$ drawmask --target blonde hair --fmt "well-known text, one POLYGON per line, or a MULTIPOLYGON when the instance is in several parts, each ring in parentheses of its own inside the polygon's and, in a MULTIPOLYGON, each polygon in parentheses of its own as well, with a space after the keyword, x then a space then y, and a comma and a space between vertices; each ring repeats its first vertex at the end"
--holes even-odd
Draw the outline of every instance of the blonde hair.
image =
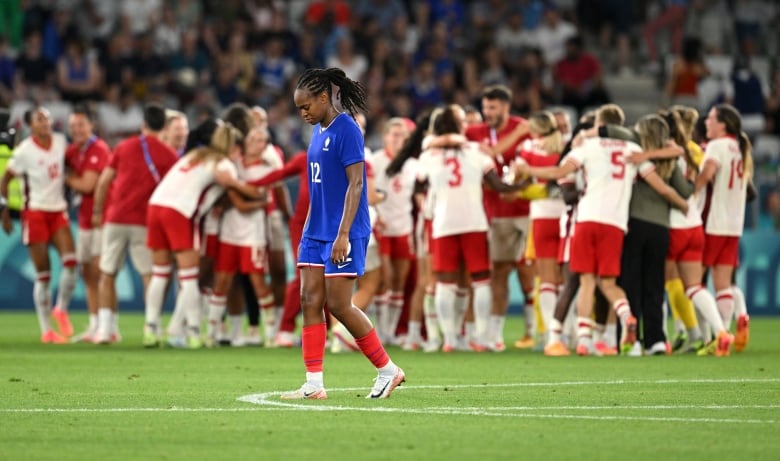
POLYGON ((621 107, 615 104, 604 104, 598 108, 596 115, 596 124, 607 125, 607 124, 622 125, 625 123, 625 114, 621 107))
POLYGON ((176 110, 166 109, 165 112, 165 121, 164 128, 169 126, 171 122, 177 119, 186 119, 185 114, 181 112, 176 110))
POLYGON ((679 117, 679 127, 688 140, 692 139, 694 129, 699 118, 699 112, 694 108, 682 105, 674 105, 670 107, 670 111, 675 112, 679 117))
POLYGON ((399 117, 393 117, 385 122, 383 130, 383 135, 388 133, 392 127, 400 127, 408 132, 408 128, 406 123, 403 118, 399 117))
POLYGON ((190 151, 187 155, 192 163, 194 163, 211 160, 218 161, 229 156, 234 147, 238 144, 240 145, 243 141, 243 137, 240 131, 228 123, 218 125, 211 137, 209 145, 196 148, 190 151))
MULTIPOLYGON (((642 117, 637 123, 636 128, 640 138, 641 147, 645 151, 660 149, 664 147, 670 136, 670 131, 669 126, 663 118, 657 115, 653 114, 642 117)), ((665 159, 654 161, 658 175, 665 179, 670 178, 674 169, 676 163, 676 159, 665 159)))
POLYGON ((529 117, 529 126, 531 131, 540 137, 540 143, 543 150, 548 153, 554 154, 558 154, 562 152, 564 146, 561 132, 558 127, 557 121, 554 115, 548 111, 542 111, 534 114, 529 117))

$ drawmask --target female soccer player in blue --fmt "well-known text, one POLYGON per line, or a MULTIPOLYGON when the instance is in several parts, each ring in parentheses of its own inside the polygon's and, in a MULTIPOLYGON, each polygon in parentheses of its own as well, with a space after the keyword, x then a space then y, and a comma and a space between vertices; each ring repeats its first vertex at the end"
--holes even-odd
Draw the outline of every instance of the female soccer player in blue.
POLYGON ((327 398, 323 380, 323 360, 327 333, 323 306, 326 301, 329 310, 352 334, 361 350, 377 369, 378 375, 367 398, 387 398, 396 387, 406 380, 403 370, 391 361, 370 321, 361 310, 353 306, 351 302, 355 279, 363 274, 370 229, 364 162, 364 140, 359 127, 353 117, 359 111, 366 111, 366 94, 361 84, 349 79, 340 68, 307 69, 299 78, 294 95, 294 102, 303 119, 314 127, 307 154, 310 207, 297 259, 301 275, 301 300, 303 316, 302 347, 307 379, 301 388, 280 397, 286 400, 327 398), (334 105, 333 91, 347 113, 340 112, 334 105))

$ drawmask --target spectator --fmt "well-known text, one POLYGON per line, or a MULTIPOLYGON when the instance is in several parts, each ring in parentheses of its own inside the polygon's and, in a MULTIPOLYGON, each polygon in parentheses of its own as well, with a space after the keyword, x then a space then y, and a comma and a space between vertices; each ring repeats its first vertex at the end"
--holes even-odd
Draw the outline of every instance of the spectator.
POLYGON ((560 12, 555 4, 551 2, 545 5, 543 20, 542 24, 535 30, 537 43, 541 50, 544 61, 551 64, 556 63, 564 57, 567 40, 577 34, 577 30, 575 26, 561 18, 560 12))
POLYGON ((75 20, 79 30, 83 35, 91 44, 100 49, 104 48, 115 29, 119 12, 119 6, 118 2, 111 2, 96 0, 85 0, 83 4, 84 13, 76 15, 75 20))
POLYGON ((683 43, 682 54, 677 56, 672 66, 671 73, 667 81, 664 92, 665 101, 689 106, 698 107, 698 85, 700 80, 709 75, 709 71, 703 59, 701 41, 693 37, 687 37, 683 43))
POLYGON ((133 76, 133 38, 121 33, 116 33, 110 37, 105 52, 100 54, 99 62, 103 75, 103 81, 107 90, 114 87, 131 85, 133 76))
POLYGON ((266 42, 264 52, 259 58, 256 67, 257 77, 269 93, 274 96, 281 95, 285 90, 295 71, 295 64, 291 58, 285 54, 284 44, 282 40, 276 37, 272 37, 266 42))
POLYGON ((162 9, 162 0, 124 0, 121 4, 121 14, 125 20, 129 22, 131 32, 135 35, 147 34, 159 20, 159 14, 162 9))
POLYGON ((119 140, 123 138, 139 131, 143 121, 143 112, 141 107, 135 99, 132 91, 126 88, 120 89, 117 85, 108 90, 105 101, 98 103, 97 110, 97 117, 102 128, 103 138, 112 146, 116 144, 119 140))
POLYGON ((169 56, 178 51, 181 46, 181 40, 182 30, 181 25, 177 24, 175 12, 174 8, 170 5, 164 5, 162 12, 162 17, 160 23, 155 26, 154 31, 154 49, 156 54, 162 56, 169 56))
POLYGON ((54 64, 42 54, 42 38, 39 32, 33 31, 26 36, 23 52, 16 60, 16 70, 15 93, 18 98, 27 98, 35 100, 53 99, 54 64))
POLYGON ((727 0, 693 0, 688 13, 687 30, 690 35, 694 35, 701 39, 703 44, 705 53, 717 55, 722 54, 727 40, 733 32, 733 22, 730 20, 731 16, 727 0))
POLYGON ((101 79, 98 63, 86 51, 83 44, 80 40, 74 38, 67 41, 65 53, 59 60, 57 64, 57 83, 63 99, 73 104, 87 99, 92 99, 97 96, 101 79))
POLYGON ((755 55, 757 42, 761 40, 762 36, 762 27, 766 25, 769 19, 773 18, 775 5, 770 2, 763 0, 735 0, 733 3, 733 10, 734 24, 738 46, 740 51, 748 55, 755 55))
POLYGON ((745 54, 738 54, 734 60, 734 66, 728 82, 725 86, 725 101, 735 107, 740 113, 742 120, 742 128, 751 138, 764 131, 765 123, 764 114, 766 106, 765 95, 769 93, 758 76, 751 68, 749 55, 745 54))
POLYGON ((592 55, 584 51, 582 38, 577 35, 568 39, 566 43, 566 56, 556 64, 554 71, 554 77, 559 86, 560 102, 565 105, 574 106, 579 112, 589 106, 601 105, 608 102, 608 97, 602 83, 602 73, 599 61, 592 55))
POLYGON ((403 4, 400 0, 358 0, 356 8, 356 13, 358 17, 366 17, 370 16, 376 19, 380 29, 384 31, 389 30, 399 16, 407 17, 407 12, 403 4))
POLYGON ((769 133, 780 136, 780 68, 774 70, 772 77, 771 92, 767 99, 766 112, 766 131, 769 133))
POLYGON ((679 56, 683 35, 683 27, 685 22, 688 5, 688 0, 662 0, 660 13, 644 25, 644 38, 648 53, 648 59, 650 64, 655 70, 659 70, 660 66, 658 60, 658 50, 655 40, 659 32, 664 29, 670 29, 671 33, 671 43, 672 51, 679 56))
POLYGON ((415 112, 418 112, 426 108, 432 107, 442 103, 443 99, 435 77, 434 64, 431 60, 426 59, 417 65, 412 79, 409 83, 409 90, 415 112))
POLYGON ((507 73, 503 65, 501 53, 499 49, 496 46, 490 45, 481 52, 482 58, 480 77, 480 83, 485 86, 494 85, 507 85, 508 81, 507 73))
POLYGON ((346 73, 347 77, 353 80, 359 81, 368 69, 368 61, 365 56, 355 53, 353 49, 353 42, 348 33, 344 33, 337 41, 335 53, 326 57, 326 67, 337 67, 342 69, 346 73))
POLYGON ((13 90, 16 71, 16 64, 12 56, 9 46, 8 38, 4 35, 0 34, 0 105, 5 106, 9 106, 13 98, 13 90))
POLYGON ((64 44, 72 38, 78 37, 78 32, 75 25, 72 21, 71 13, 65 4, 59 4, 55 9, 43 27, 43 55, 52 62, 56 62, 62 54, 64 50, 64 44))
POLYGON ((201 20, 202 12, 202 2, 198 0, 178 0, 174 2, 175 8, 176 22, 184 31, 196 29, 201 20))
POLYGON ((519 62, 527 51, 537 45, 536 39, 533 33, 527 30, 523 27, 523 16, 519 9, 515 9, 509 16, 507 21, 501 23, 496 32, 495 37, 495 42, 502 53, 504 61, 506 65, 512 67, 514 63, 519 62))
POLYGON ((148 92, 150 87, 156 85, 165 85, 167 78, 168 63, 154 52, 154 40, 152 35, 149 33, 139 37, 137 49, 133 59, 134 90, 139 98, 143 98, 148 92))

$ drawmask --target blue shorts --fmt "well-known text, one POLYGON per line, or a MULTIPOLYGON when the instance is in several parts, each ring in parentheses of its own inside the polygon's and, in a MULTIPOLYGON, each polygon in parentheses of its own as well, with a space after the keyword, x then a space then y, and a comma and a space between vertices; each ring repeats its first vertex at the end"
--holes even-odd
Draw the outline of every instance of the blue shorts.
POLYGON ((369 238, 350 239, 350 244, 351 248, 346 261, 343 263, 337 264, 332 261, 331 257, 333 242, 316 240, 307 237, 303 237, 300 244, 298 254, 298 267, 324 267, 324 276, 329 277, 339 276, 350 277, 359 277, 363 275, 365 266, 366 252, 369 238))

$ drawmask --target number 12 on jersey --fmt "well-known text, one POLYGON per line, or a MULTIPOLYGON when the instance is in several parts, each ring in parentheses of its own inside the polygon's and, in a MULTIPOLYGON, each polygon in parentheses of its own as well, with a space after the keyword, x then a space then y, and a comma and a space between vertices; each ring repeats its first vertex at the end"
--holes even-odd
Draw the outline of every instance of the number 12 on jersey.
POLYGON ((311 180, 312 183, 321 183, 321 171, 320 164, 317 162, 310 162, 310 166, 311 180))

